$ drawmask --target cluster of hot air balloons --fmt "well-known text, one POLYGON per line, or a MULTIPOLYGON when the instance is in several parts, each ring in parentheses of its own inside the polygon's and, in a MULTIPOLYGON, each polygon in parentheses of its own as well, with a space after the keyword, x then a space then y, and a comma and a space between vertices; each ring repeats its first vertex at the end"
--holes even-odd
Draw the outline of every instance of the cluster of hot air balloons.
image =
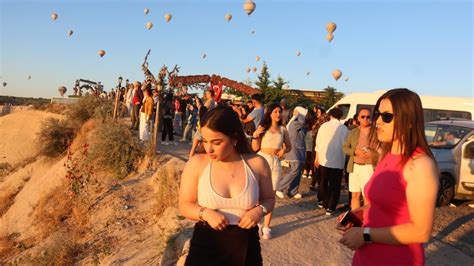
POLYGON ((333 32, 335 31, 337 27, 336 23, 332 22, 328 22, 326 25, 326 29, 328 33, 326 37, 326 38, 330 43, 333 40, 334 36, 333 37, 333 32))

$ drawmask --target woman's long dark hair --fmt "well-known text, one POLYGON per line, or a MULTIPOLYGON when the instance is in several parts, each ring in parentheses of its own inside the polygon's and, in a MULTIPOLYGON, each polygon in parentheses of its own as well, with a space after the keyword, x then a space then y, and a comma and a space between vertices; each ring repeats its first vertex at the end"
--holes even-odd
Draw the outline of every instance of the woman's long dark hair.
POLYGON ((217 131, 224 134, 232 139, 235 139, 237 142, 235 146, 238 153, 243 154, 253 153, 247 140, 241 123, 238 117, 237 113, 234 112, 232 108, 225 106, 217 106, 206 114, 201 124, 201 127, 207 127, 212 130, 217 131))
MULTIPOLYGON (((271 104, 267 106, 265 113, 260 125, 266 130, 267 130, 271 127, 272 123, 271 115, 273 111, 277 108, 280 108, 280 112, 282 110, 281 106, 277 103, 271 103, 271 104)), ((282 121, 281 118, 279 122, 278 120, 278 125, 280 126, 282 125, 282 121)))
POLYGON ((424 128, 424 119, 422 106, 420 98, 416 93, 405 88, 399 88, 390 90, 383 94, 378 100, 374 108, 374 111, 379 110, 380 102, 384 99, 390 100, 393 110, 394 116, 393 120, 394 124, 394 131, 392 141, 387 144, 377 142, 376 127, 375 129, 376 119, 374 118, 372 122, 372 129, 370 135, 370 140, 378 143, 382 151, 382 157, 390 151, 392 147, 395 137, 399 140, 402 157, 402 164, 406 163, 411 157, 417 148, 421 148, 424 153, 434 159, 433 155, 427 144, 424 128))

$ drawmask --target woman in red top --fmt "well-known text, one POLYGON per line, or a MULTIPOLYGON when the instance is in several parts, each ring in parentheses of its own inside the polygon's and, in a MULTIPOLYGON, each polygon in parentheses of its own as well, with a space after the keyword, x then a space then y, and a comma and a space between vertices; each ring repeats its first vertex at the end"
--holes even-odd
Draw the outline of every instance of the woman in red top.
POLYGON ((353 211, 356 215, 363 213, 363 227, 351 227, 351 224, 344 228, 338 223, 338 228, 345 231, 339 242, 351 249, 356 251, 353 258, 353 265, 423 265, 425 261, 423 243, 429 240, 432 229, 438 185, 438 175, 434 160, 425 138, 422 106, 419 96, 415 93, 407 89, 394 89, 387 92, 379 98, 375 106, 373 119, 374 129, 371 135, 372 139, 378 138, 381 158, 370 180, 364 190, 368 200, 368 205, 353 211))

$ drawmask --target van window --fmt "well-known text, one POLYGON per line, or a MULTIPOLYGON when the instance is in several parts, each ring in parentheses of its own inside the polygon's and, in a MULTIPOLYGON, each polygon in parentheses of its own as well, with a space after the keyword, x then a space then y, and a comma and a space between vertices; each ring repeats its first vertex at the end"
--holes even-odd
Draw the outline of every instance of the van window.
POLYGON ((343 113, 343 115, 341 119, 342 120, 346 119, 349 112, 350 106, 350 104, 341 104, 336 106, 341 109, 343 113))
POLYGON ((443 119, 455 118, 468 120, 472 120, 471 113, 464 111, 445 110, 429 109, 423 109, 424 117, 425 122, 426 122, 443 119))
POLYGON ((357 104, 356 110, 356 114, 358 114, 361 109, 366 109, 370 110, 371 115, 372 114, 374 110, 375 105, 358 104, 357 104))

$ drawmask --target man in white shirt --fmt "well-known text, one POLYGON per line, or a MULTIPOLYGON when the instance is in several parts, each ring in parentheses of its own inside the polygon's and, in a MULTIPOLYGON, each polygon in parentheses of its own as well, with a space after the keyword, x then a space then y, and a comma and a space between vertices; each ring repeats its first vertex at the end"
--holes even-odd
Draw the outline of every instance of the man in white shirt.
POLYGON ((342 177, 345 160, 345 155, 342 148, 348 133, 347 128, 339 121, 343 114, 339 108, 333 108, 328 113, 330 117, 329 121, 321 125, 318 132, 315 149, 316 153, 315 160, 315 167, 319 167, 321 175, 318 195, 319 207, 326 209, 326 215, 332 215, 336 207, 339 200, 340 194, 342 177))

